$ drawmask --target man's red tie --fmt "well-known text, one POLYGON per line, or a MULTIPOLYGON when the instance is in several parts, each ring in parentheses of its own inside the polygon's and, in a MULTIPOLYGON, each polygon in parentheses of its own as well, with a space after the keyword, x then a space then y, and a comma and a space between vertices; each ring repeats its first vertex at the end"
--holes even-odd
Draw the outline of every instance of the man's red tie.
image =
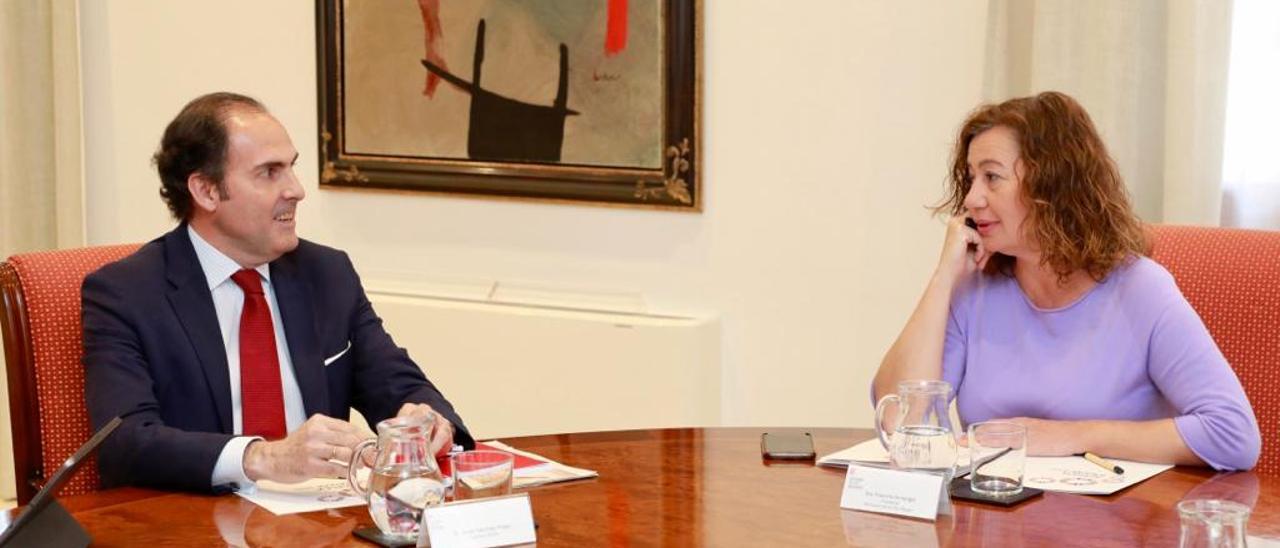
POLYGON ((243 435, 263 437, 269 439, 283 438, 287 434, 279 363, 271 313, 266 301, 258 271, 245 269, 232 274, 232 279, 244 292, 244 304, 240 320, 239 342, 240 364, 240 382, 243 435))

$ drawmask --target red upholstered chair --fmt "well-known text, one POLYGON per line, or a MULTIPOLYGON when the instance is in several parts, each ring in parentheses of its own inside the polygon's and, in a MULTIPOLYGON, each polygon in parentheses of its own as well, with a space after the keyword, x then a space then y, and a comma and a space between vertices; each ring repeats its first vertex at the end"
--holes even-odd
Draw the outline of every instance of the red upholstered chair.
POLYGON ((1153 245, 1152 257, 1171 272, 1184 295, 1203 320, 1215 341, 1239 377, 1250 400, 1262 431, 1262 454, 1255 471, 1270 475, 1280 475, 1280 232, 1222 228, 1158 225, 1152 227, 1153 245))
MULTIPOLYGON (((33 497, 45 480, 45 474, 55 470, 91 435, 84 395, 84 375, 82 363, 81 285, 85 276, 103 265, 132 254, 140 245, 131 244, 30 253, 13 256, 0 265, 0 293, 4 312, 0 316, 9 386, 9 399, 13 436, 18 502, 23 505, 33 497)), ((66 495, 93 492, 100 486, 96 463, 89 462, 59 492, 66 495)))

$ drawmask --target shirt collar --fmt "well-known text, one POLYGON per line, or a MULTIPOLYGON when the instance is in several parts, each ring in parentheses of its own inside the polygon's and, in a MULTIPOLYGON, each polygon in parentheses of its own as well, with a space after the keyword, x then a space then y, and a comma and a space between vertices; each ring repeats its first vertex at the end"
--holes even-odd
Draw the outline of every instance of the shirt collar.
MULTIPOLYGON (((194 228, 188 224, 187 230, 201 267, 207 279, 208 287, 211 291, 228 280, 234 273, 242 269, 240 265, 203 239, 194 228)), ((266 282, 270 284, 270 273, 269 264, 265 263, 254 268, 266 282)))

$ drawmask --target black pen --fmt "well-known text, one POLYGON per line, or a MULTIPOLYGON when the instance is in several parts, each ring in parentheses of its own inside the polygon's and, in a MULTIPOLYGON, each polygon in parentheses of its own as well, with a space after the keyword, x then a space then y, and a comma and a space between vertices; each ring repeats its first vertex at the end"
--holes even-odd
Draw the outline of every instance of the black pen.
POLYGON ((1124 469, 1105 459, 1090 452, 1076 454, 1095 464, 1116 474, 1120 475, 1124 474, 1124 469))
POLYGON ((993 462, 1004 456, 1006 454, 1013 450, 1013 447, 1007 447, 1002 450, 975 463, 971 463, 972 465, 970 469, 974 473, 978 473, 980 467, 984 466, 993 462))

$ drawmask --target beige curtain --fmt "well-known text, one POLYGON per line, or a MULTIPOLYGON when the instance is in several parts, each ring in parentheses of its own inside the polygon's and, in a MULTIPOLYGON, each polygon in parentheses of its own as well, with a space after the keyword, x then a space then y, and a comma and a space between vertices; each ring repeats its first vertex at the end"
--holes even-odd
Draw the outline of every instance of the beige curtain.
MULTIPOLYGON (((80 63, 77 0, 1 0, 0 5, 0 259, 19 252, 84 245, 80 63)), ((8 414, 6 376, 0 375, 0 492, 0 497, 13 499, 15 491, 10 424, 8 414)))
POLYGON ((1280 104, 1276 100, 1280 95, 1280 3, 1275 0, 1234 0, 1232 19, 1231 55, 1224 157, 1224 181, 1222 225, 1280 231, 1280 154, 1280 104))
POLYGON ((1230 0, 990 0, 989 9, 987 66, 984 89, 988 100, 996 101, 1052 89, 1068 93, 1085 105, 1108 144, 1133 195, 1137 212, 1148 222, 1218 225, 1221 209, 1222 154, 1226 104, 1227 69, 1231 24, 1230 0))

